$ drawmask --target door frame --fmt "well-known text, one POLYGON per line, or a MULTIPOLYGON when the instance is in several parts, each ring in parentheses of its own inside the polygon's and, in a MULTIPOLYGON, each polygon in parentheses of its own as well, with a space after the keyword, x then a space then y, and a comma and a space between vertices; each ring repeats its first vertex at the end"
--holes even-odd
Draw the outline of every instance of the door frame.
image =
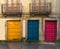
POLYGON ((28 20, 39 20, 39 40, 41 40, 40 35, 42 31, 41 28, 42 27, 41 24, 41 18, 30 18, 25 20, 27 21, 25 23, 26 25, 25 30, 26 28, 25 35, 27 40, 28 36, 28 31, 27 33, 28 29, 28 27, 27 29, 28 25, 27 22, 28 24, 28 20))
POLYGON ((57 20, 57 35, 55 36, 57 36, 56 39, 57 40, 58 40, 58 36, 59 32, 58 34, 59 26, 59 19, 57 18, 44 18, 43 23, 43 27, 44 39, 45 42, 45 21, 48 20, 53 20, 51 21, 56 20, 57 20))
POLYGON ((20 19, 7 19, 6 22, 6 40, 8 40, 8 36, 7 38, 8 34, 8 27, 7 29, 8 25, 8 21, 20 21, 21 23, 21 29, 22 27, 21 31, 22 29, 21 34, 21 40, 22 38, 22 33, 23 35, 22 30, 23 32, 22 24, 22 20, 20 19))

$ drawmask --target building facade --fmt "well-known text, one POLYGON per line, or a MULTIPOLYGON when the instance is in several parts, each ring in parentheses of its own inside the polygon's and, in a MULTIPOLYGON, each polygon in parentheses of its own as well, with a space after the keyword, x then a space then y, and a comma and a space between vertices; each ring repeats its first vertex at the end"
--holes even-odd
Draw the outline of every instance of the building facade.
POLYGON ((21 41, 22 38, 23 40, 23 38, 27 40, 28 41, 50 41, 48 42, 60 40, 60 29, 59 31, 60 27, 59 24, 60 26, 60 14, 59 10, 60 12, 59 8, 60 9, 59 5, 60 6, 59 0, 2 0, 4 1, 0 0, 0 32, 1 30, 0 35, 0 40, 14 41, 13 40, 21 41))

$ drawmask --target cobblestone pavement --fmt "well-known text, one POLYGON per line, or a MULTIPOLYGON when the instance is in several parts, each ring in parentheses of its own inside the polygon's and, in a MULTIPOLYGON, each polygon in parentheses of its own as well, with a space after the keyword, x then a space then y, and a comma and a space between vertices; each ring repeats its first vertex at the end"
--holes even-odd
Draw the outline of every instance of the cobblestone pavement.
POLYGON ((16 42, 0 42, 0 49, 60 49, 60 44, 43 44, 39 43, 41 44, 37 43, 28 43, 16 42))

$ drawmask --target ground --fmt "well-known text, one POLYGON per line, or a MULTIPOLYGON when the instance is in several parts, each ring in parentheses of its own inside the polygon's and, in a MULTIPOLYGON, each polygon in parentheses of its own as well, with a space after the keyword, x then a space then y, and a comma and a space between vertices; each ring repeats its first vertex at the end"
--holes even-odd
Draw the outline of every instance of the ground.
POLYGON ((30 43, 18 42, 0 42, 0 49, 60 49, 60 44, 58 43, 53 43, 49 44, 45 43, 46 44, 42 43, 44 44, 40 43, 30 43))

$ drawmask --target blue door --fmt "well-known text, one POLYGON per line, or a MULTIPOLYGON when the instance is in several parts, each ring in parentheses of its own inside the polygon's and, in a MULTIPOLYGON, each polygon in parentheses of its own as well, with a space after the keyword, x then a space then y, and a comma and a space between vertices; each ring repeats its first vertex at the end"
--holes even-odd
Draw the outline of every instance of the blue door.
POLYGON ((39 20, 28 20, 28 29, 27 27, 28 31, 27 30, 28 34, 27 37, 28 35, 27 40, 30 41, 38 41, 39 39, 39 20))

